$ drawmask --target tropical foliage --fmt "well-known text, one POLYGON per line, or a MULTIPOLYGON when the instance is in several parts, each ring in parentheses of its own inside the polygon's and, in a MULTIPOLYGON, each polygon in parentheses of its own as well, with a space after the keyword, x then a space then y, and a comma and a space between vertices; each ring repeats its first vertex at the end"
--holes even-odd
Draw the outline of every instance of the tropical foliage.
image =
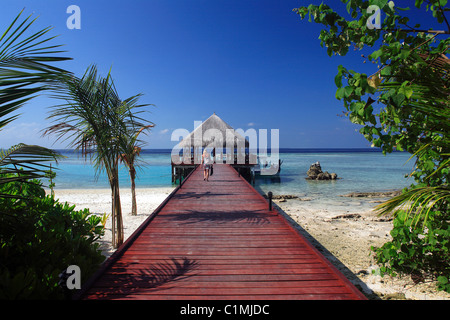
POLYGON ((139 135, 145 130, 148 130, 155 125, 148 125, 143 127, 142 127, 136 132, 130 132, 123 138, 127 139, 125 145, 126 149, 124 151, 120 156, 121 161, 126 165, 129 170, 129 172, 131 183, 132 207, 131 211, 131 215, 137 215, 137 206, 135 189, 136 169, 139 165, 138 161, 137 161, 141 151, 143 142, 138 139, 139 135))
MULTIPOLYGON (((13 181, 26 181, 32 179, 43 177, 46 173, 48 167, 42 163, 45 161, 54 161, 61 157, 56 151, 42 147, 33 145, 27 145, 22 143, 5 150, 0 150, 0 160, 1 172, 6 174, 0 177, 0 184, 1 184, 13 181)), ((6 194, 0 194, 0 196, 9 196, 6 194)))
POLYGON ((76 211, 72 205, 59 203, 54 197, 46 195, 40 180, 32 180, 27 183, 16 181, 0 184, 0 193, 14 195, 15 197, 0 197, 0 299, 64 299, 64 292, 58 285, 60 273, 70 265, 78 265, 82 271, 80 280, 84 282, 98 267, 104 258, 99 249, 99 244, 94 241, 103 235, 104 229, 101 223, 101 217, 91 214, 88 209, 76 211))
MULTIPOLYGON (((101 218, 90 214, 88 210, 75 211, 73 206, 59 203, 53 196, 46 196, 41 181, 34 179, 48 175, 49 162, 61 158, 59 154, 52 150, 38 146, 19 144, 8 149, 0 151, 0 299, 31 299, 64 298, 63 292, 58 285, 60 273, 70 265, 75 264, 84 270, 81 277, 85 280, 97 267, 104 258, 94 242, 103 232, 101 218)), ((27 32, 36 19, 32 20, 30 16, 21 22, 21 12, 14 20, 0 38, 0 130, 19 116, 14 112, 39 94, 54 87, 68 72, 48 64, 69 59, 57 56, 59 46, 47 44, 54 37, 46 38, 49 27, 28 36, 27 32)))
MULTIPOLYGON (((51 28, 46 28, 30 35, 26 33, 35 21, 31 15, 22 21, 21 16, 24 12, 20 12, 0 37, 0 130, 18 117, 16 111, 31 99, 41 92, 48 89, 57 82, 59 78, 67 72, 50 64, 71 59, 55 55, 62 53, 60 46, 49 44, 55 37, 46 37, 51 28)), ((20 175, 13 175, 3 176, 0 183, 20 179, 24 181, 31 178, 43 177, 48 167, 43 164, 47 161, 54 161, 60 156, 56 152, 43 147, 20 144, 7 150, 2 150, 0 156, 0 170, 6 170, 10 173, 18 173, 19 167, 26 168, 26 172, 21 170, 20 175)))
POLYGON ((67 77, 62 81, 55 97, 65 102, 63 104, 52 107, 49 118, 54 124, 46 130, 45 134, 55 134, 58 140, 62 139, 69 140, 69 147, 74 148, 93 161, 98 176, 100 172, 106 171, 112 194, 112 209, 111 214, 113 225, 113 244, 116 248, 123 243, 123 226, 119 187, 119 161, 122 155, 128 153, 129 143, 129 136, 136 133, 138 129, 144 127, 146 120, 141 117, 142 109, 145 105, 138 104, 138 94, 122 101, 119 97, 110 73, 105 78, 99 75, 96 66, 90 66, 81 79, 74 76, 67 77))
POLYGON ((394 214, 394 227, 391 233, 393 240, 382 247, 374 249, 384 272, 394 274, 398 272, 410 274, 419 282, 428 278, 438 280, 438 288, 450 292, 449 189, 450 170, 449 165, 450 143, 450 64, 448 59, 450 26, 446 16, 449 10, 447 0, 416 0, 414 10, 422 10, 421 14, 434 17, 436 24, 441 26, 440 31, 418 24, 411 25, 408 13, 412 8, 397 8, 391 0, 341 0, 346 6, 348 17, 343 16, 324 3, 293 9, 302 19, 309 17, 310 21, 322 24, 325 28, 320 33, 321 44, 327 48, 328 55, 346 55, 352 47, 356 50, 362 50, 364 59, 372 62, 378 66, 371 75, 339 66, 335 80, 337 87, 336 98, 344 102, 344 115, 360 127, 361 134, 376 147, 381 148, 385 154, 396 150, 409 152, 415 160, 415 170, 411 174, 417 184, 405 189, 403 194, 377 207, 381 214, 394 214), (371 4, 380 8, 384 18, 379 30, 367 23, 373 14, 367 10, 371 4))

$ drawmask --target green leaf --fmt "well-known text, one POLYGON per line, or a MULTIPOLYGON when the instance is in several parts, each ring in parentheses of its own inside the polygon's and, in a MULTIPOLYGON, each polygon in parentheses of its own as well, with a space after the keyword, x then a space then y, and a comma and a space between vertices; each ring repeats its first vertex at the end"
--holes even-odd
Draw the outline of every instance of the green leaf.
POLYGON ((383 53, 383 48, 382 48, 378 50, 373 52, 370 56, 369 54, 369 59, 371 60, 375 60, 379 58, 383 53))
POLYGON ((359 110, 361 106, 360 104, 356 102, 352 102, 350 105, 349 110, 352 112, 356 112, 356 114, 359 110))
POLYGON ((338 100, 342 100, 340 99, 344 98, 345 94, 345 87, 341 87, 337 90, 336 95, 336 97, 338 100))
POLYGON ((388 1, 389 0, 371 0, 370 3, 371 4, 373 5, 377 5, 381 10, 387 5, 388 1))
POLYGON ((423 4, 424 0, 415 0, 415 5, 417 8, 421 8, 419 7, 423 4))
POLYGON ((392 98, 392 99, 394 103, 397 107, 400 107, 405 99, 405 95, 401 93, 399 93, 395 95, 392 98))
POLYGON ((372 133, 373 135, 377 135, 380 136, 380 134, 379 129, 375 128, 372 128, 372 133))
POLYGON ((338 88, 341 88, 342 86, 342 76, 340 72, 339 74, 335 76, 335 83, 338 88))
POLYGON ((405 93, 404 93, 407 98, 410 99, 413 94, 413 89, 410 87, 406 88, 405 89, 405 93))
POLYGON ((346 87, 345 88, 345 92, 344 94, 347 99, 353 92, 353 87, 349 86, 348 86, 346 87))
POLYGON ((425 170, 431 171, 435 167, 435 163, 431 160, 427 160, 429 161, 425 161, 423 167, 424 165, 425 170))
POLYGON ((389 66, 384 67, 381 71, 381 76, 384 77, 390 76, 392 74, 391 67, 389 66))
POLYGON ((443 276, 439 276, 437 279, 440 284, 444 285, 448 283, 449 281, 447 277, 443 276))
POLYGON ((403 60, 407 58, 408 58, 408 57, 411 53, 412 52, 408 49, 405 49, 401 50, 401 51, 399 55, 399 58, 403 60))
POLYGON ((413 89, 409 86, 405 86, 407 87, 402 87, 399 89, 399 93, 402 93, 406 98, 410 99, 413 93, 413 89))

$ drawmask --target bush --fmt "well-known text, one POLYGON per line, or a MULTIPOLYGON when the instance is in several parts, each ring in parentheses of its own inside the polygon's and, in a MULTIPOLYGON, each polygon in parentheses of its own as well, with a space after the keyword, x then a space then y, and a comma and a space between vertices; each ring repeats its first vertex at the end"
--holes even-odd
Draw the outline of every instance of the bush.
POLYGON ((398 273, 411 275, 412 280, 416 283, 428 280, 437 280, 437 286, 438 290, 443 290, 450 293, 450 225, 448 219, 443 218, 443 213, 439 211, 432 212, 426 222, 420 221, 421 225, 416 225, 416 222, 405 211, 400 211, 394 220, 394 225, 391 231, 392 241, 385 243, 382 247, 372 249, 376 254, 377 263, 381 265, 381 272, 394 276, 398 273))
POLYGON ((343 101, 343 113, 351 122, 360 126, 359 132, 375 147, 379 147, 385 155, 396 150, 409 152, 416 160, 414 170, 411 174, 417 184, 379 206, 381 214, 393 214, 396 218, 392 232, 393 240, 375 251, 378 259, 387 273, 411 273, 416 282, 428 276, 438 279, 440 289, 449 291, 449 277, 448 208, 450 201, 450 134, 450 65, 445 57, 450 44, 450 37, 441 37, 435 27, 447 29, 448 23, 445 15, 448 8, 442 9, 448 1, 430 0, 415 0, 415 6, 423 16, 434 17, 433 24, 411 26, 409 22, 412 12, 410 8, 400 8, 387 1, 340 0, 346 6, 347 14, 325 4, 304 6, 293 10, 302 17, 323 25, 319 38, 329 55, 346 55, 352 46, 356 50, 368 50, 360 57, 377 65, 372 75, 338 66, 338 73, 334 79, 337 87, 336 98, 343 101), (367 23, 372 17, 368 4, 376 4, 386 17, 379 29, 367 23), (408 214, 400 210, 409 206, 408 214))
POLYGON ((62 289, 58 286, 59 274, 70 265, 78 265, 81 270, 81 282, 85 281, 98 267, 104 259, 95 241, 105 232, 101 222, 101 218, 91 214, 88 209, 74 211, 75 206, 60 203, 51 196, 46 196, 40 181, 35 180, 24 183, 14 182, 0 185, 0 193, 12 195, 16 198, 0 198, 0 299, 59 299, 64 297, 62 289))

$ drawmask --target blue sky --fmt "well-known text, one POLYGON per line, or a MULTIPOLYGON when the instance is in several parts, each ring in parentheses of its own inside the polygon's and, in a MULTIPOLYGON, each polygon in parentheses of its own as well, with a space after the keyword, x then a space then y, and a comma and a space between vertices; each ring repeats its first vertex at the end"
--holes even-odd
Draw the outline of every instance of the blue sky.
MULTIPOLYGON (((328 57, 318 38, 321 26, 302 20, 291 10, 301 5, 319 1, 263 0, 136 0, 127 1, 107 0, 35 0, 29 1, 3 0, 0 15, 0 26, 3 31, 21 9, 25 8, 25 15, 40 15, 34 30, 53 25, 52 35, 59 35, 54 44, 65 44, 66 55, 74 59, 59 65, 81 76, 90 64, 96 64, 104 75, 112 66, 112 74, 121 97, 125 98, 138 93, 144 94, 140 101, 151 104, 149 118, 157 125, 146 139, 148 148, 171 148, 177 143, 170 140, 172 131, 178 128, 193 130, 194 121, 204 121, 214 112, 236 129, 280 129, 280 147, 309 148, 369 147, 368 143, 347 118, 337 117, 344 110, 341 102, 335 99, 334 77, 340 64, 371 75, 377 67, 371 63, 363 64, 360 52, 351 52, 345 57, 328 57), (65 23, 70 16, 65 9, 73 3, 81 8, 81 30, 69 30, 65 23)), ((48 107, 59 102, 39 96, 19 111, 23 114, 0 133, 0 147, 8 147, 20 142, 64 149, 66 144, 54 144, 54 137, 41 137, 40 131, 50 124, 46 119, 48 107)), ((333 0, 332 5, 344 8, 340 1, 333 0)))

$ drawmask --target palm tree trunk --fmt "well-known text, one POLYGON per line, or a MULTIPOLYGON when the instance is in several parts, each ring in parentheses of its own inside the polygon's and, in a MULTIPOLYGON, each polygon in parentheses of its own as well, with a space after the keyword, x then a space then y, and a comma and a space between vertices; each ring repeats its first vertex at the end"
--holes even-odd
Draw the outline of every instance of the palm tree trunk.
POLYGON ((111 181, 111 206, 112 204, 111 210, 112 228, 112 244, 114 249, 116 246, 116 223, 115 204, 115 200, 114 193, 115 195, 113 183, 111 181))
POLYGON ((117 237, 116 248, 123 244, 124 240, 123 227, 123 223, 121 205, 118 178, 117 180, 116 179, 117 183, 115 190, 115 203, 116 217, 117 233, 117 237))
POLYGON ((121 205, 120 199, 119 186, 119 181, 117 177, 115 177, 111 180, 112 202, 112 246, 116 249, 122 244, 124 239, 123 230, 123 225, 121 205))
POLYGON ((132 203, 132 208, 131 215, 137 216, 137 206, 135 188, 135 180, 136 172, 134 168, 133 166, 133 168, 129 170, 131 181, 131 185, 132 203))

